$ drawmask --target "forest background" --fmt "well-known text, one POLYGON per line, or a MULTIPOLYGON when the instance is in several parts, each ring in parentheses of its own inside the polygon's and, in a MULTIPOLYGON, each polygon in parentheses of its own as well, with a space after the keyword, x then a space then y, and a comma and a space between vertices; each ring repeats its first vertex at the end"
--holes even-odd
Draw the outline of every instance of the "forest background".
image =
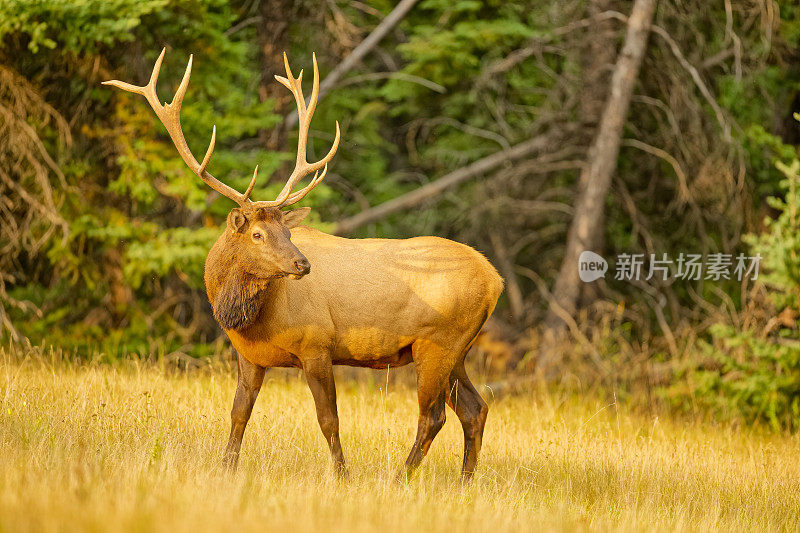
POLYGON ((202 152, 216 124, 217 144, 211 172, 243 191, 257 163, 263 176, 252 196, 274 198, 290 167, 296 139, 290 94, 273 79, 283 72, 282 52, 309 73, 314 50, 328 86, 315 115, 311 152, 328 150, 337 119, 344 139, 326 180, 305 200, 316 228, 354 237, 438 235, 465 242, 486 254, 505 277, 508 287, 472 359, 497 386, 518 386, 532 376, 565 385, 610 387, 622 396, 683 410, 793 430, 800 425, 800 336, 795 322, 800 310, 800 237, 797 232, 800 126, 793 115, 800 107, 800 9, 795 2, 766 0, 560 1, 384 0, 1 0, 0 5, 0 338, 6 343, 52 346, 86 357, 113 359, 135 356, 187 360, 230 356, 226 340, 211 316, 202 281, 204 259, 233 204, 212 191, 187 169, 144 99, 99 85, 113 78, 144 84, 162 47, 168 49, 158 88, 161 100, 170 100, 191 53, 195 65, 181 119, 194 153, 202 152), (652 257, 677 259, 682 254, 762 256, 758 280, 728 276, 681 279, 673 263, 668 277, 646 279, 652 257), (612 262, 606 277, 584 285, 569 272, 576 241, 570 236, 581 223, 592 230, 582 243, 612 262), (616 280, 614 263, 622 254, 644 254, 641 278, 616 280), (630 79, 628 101, 611 91, 630 79), (593 194, 600 209, 582 209, 593 194))

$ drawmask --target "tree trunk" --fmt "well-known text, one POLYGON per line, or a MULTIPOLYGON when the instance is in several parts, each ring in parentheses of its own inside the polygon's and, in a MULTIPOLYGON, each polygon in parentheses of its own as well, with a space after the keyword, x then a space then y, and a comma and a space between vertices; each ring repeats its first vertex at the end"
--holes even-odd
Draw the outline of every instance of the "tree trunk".
POLYGON ((603 19, 598 16, 613 9, 614 0, 590 0, 588 11, 589 17, 598 17, 598 22, 591 27, 591 36, 583 49, 582 66, 583 71, 580 104, 580 121, 588 133, 586 141, 587 146, 591 141, 592 137, 601 118, 609 87, 609 81, 616 54, 616 41, 615 20, 609 17, 603 19))
MULTIPOLYGON (((258 37, 261 50, 261 79, 259 87, 259 97, 262 102, 272 98, 275 102, 274 113, 283 116, 291 110, 292 96, 274 78, 275 74, 284 75, 283 51, 288 51, 289 45, 289 22, 295 9, 293 0, 261 0, 260 9, 261 21, 258 25, 258 37)), ((268 150, 279 151, 285 149, 287 128, 280 122, 273 130, 266 129, 261 131, 259 136, 263 146, 268 150)))
POLYGON ((582 283, 578 275, 578 258, 581 252, 589 249, 596 244, 599 226, 603 224, 605 199, 608 193, 619 153, 623 127, 625 122, 634 85, 636 81, 644 54, 657 0, 635 0, 628 23, 625 41, 616 63, 611 81, 609 95, 593 142, 588 154, 587 164, 579 177, 578 194, 575 204, 575 215, 568 233, 565 255, 552 292, 554 300, 545 321, 545 332, 538 359, 539 366, 546 372, 561 358, 556 351, 566 331, 566 326, 552 306, 557 305, 573 316, 577 307, 582 283))
MULTIPOLYGON (((598 16, 598 23, 592 28, 591 37, 584 48, 583 71, 580 105, 580 121, 586 136, 580 141, 589 147, 593 141, 593 137, 600 122, 610 87, 610 80, 617 52, 617 33, 615 27, 616 21, 611 18, 599 18, 600 13, 612 11, 614 7, 614 0, 590 0, 588 15, 592 17, 598 16)), ((593 229, 587 248, 602 255, 604 243, 604 227, 603 220, 598 220, 593 229)), ((587 301, 599 294, 597 284, 582 284, 579 288, 576 306, 580 306, 582 302, 587 301)), ((576 198, 580 196, 586 187, 586 182, 578 182, 576 198)))

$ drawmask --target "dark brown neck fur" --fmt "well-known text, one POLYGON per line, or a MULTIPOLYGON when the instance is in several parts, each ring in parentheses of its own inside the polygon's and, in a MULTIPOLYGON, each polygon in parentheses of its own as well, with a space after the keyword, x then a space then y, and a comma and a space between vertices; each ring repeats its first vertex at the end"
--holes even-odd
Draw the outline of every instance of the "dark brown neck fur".
POLYGON ((227 253, 232 247, 228 246, 231 235, 226 231, 217 241, 209 253, 205 265, 205 280, 208 297, 213 309, 214 316, 223 329, 241 330, 252 324, 258 316, 267 294, 268 280, 259 280, 250 274, 243 272, 237 265, 236 253, 227 253))

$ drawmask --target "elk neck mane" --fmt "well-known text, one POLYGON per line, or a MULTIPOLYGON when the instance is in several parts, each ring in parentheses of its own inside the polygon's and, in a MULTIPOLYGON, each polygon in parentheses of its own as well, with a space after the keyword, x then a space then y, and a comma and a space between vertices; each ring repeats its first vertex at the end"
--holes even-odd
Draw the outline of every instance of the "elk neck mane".
POLYGON ((208 298, 213 310, 214 317, 225 330, 240 330, 252 324, 258 316, 261 309, 269 294, 270 280, 260 280, 252 274, 247 272, 239 262, 232 236, 229 231, 225 231, 215 243, 209 252, 205 265, 205 281, 208 298))

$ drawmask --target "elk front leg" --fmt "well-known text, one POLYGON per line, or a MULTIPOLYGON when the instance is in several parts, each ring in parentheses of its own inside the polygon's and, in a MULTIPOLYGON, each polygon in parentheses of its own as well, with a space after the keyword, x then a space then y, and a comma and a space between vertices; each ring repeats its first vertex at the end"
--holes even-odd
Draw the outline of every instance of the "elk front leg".
POLYGON ((253 407, 264 379, 265 368, 252 364, 237 352, 238 382, 231 414, 231 431, 228 444, 223 457, 223 466, 231 471, 236 471, 244 431, 251 415, 253 407))
POLYGON ((339 424, 336 397, 336 392, 331 360, 327 356, 303 361, 303 369, 314 400, 319 424, 329 446, 336 470, 339 475, 346 475, 346 468, 339 435, 339 424))

